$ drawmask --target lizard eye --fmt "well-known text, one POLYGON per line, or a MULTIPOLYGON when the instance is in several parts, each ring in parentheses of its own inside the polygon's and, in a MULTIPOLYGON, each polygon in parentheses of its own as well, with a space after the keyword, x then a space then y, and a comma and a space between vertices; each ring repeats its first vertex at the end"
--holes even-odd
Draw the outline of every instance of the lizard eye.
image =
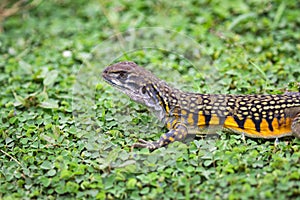
POLYGON ((126 79, 127 77, 128 76, 126 72, 120 72, 117 78, 120 79, 126 79))

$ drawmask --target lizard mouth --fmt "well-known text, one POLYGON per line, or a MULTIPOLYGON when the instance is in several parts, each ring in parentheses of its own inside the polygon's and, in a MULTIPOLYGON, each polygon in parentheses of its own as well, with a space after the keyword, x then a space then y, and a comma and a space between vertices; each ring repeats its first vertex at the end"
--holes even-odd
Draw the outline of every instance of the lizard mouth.
POLYGON ((133 90, 129 87, 122 86, 119 84, 113 81, 113 79, 110 79, 103 74, 103 78, 106 82, 114 87, 123 93, 127 95, 133 100, 140 103, 144 103, 144 102, 146 98, 144 96, 140 95, 139 91, 135 90, 133 90))

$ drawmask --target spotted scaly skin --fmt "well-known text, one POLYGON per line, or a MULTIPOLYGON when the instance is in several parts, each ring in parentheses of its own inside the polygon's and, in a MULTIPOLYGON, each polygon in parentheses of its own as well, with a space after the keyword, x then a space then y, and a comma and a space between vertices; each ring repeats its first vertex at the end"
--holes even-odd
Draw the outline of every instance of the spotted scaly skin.
POLYGON ((249 137, 264 138, 277 138, 287 136, 294 136, 300 139, 300 93, 296 92, 291 92, 281 95, 239 95, 203 94, 184 92, 170 86, 165 82, 157 78, 151 73, 133 62, 120 62, 106 68, 102 74, 105 81, 126 94, 133 100, 146 106, 166 125, 169 131, 165 134, 157 141, 150 142, 140 139, 138 143, 133 144, 133 147, 146 148, 153 150, 166 145, 174 141, 182 141, 189 134, 209 134, 214 132, 215 128, 221 128, 228 129, 234 132, 244 134, 249 137))

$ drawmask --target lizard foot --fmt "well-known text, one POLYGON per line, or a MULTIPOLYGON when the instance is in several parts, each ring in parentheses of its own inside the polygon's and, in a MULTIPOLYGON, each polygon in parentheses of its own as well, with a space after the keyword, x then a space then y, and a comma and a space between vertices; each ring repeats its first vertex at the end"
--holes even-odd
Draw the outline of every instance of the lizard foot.
POLYGON ((133 150, 135 148, 148 148, 150 150, 154 150, 160 147, 159 143, 157 142, 152 142, 152 141, 150 142, 142 139, 138 139, 138 143, 134 143, 131 148, 133 150))

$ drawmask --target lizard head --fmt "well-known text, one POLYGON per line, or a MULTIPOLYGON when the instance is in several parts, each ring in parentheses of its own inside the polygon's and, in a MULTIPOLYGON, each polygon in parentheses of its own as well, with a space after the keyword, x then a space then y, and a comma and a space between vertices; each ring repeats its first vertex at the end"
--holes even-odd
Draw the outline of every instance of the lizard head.
POLYGON ((102 73, 102 77, 103 77, 105 81, 111 85, 127 95, 133 100, 153 108, 157 102, 154 96, 151 86, 161 81, 151 73, 143 68, 138 66, 136 63, 127 61, 125 62, 120 62, 107 67, 106 67, 102 73))

